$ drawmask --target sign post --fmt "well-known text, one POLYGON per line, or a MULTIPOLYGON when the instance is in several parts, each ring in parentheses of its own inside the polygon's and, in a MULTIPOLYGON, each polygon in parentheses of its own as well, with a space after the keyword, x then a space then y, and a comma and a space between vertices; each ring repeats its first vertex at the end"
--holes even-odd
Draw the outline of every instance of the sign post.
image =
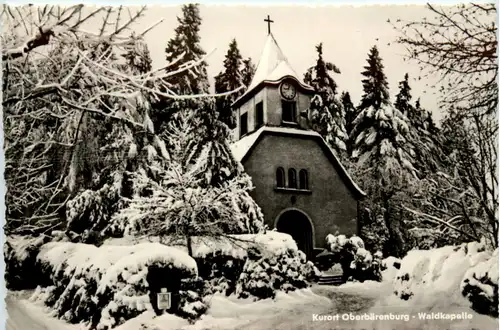
POLYGON ((157 301, 158 309, 162 310, 166 310, 171 308, 171 293, 167 291, 167 289, 166 288, 162 288, 160 293, 157 294, 157 301))

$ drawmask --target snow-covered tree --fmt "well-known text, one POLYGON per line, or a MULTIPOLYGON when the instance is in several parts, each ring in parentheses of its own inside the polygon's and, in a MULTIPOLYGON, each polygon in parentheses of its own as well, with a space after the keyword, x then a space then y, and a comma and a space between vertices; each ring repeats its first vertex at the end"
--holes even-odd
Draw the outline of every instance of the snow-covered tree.
POLYGON ((413 107, 410 103, 412 98, 411 93, 411 89, 409 85, 409 77, 408 73, 406 73, 403 80, 399 82, 399 91, 396 96, 396 100, 394 106, 403 114, 409 118, 413 113, 414 115, 413 107))
POLYGON ((407 136, 408 143, 411 145, 415 155, 413 162, 417 174, 420 178, 424 177, 431 172, 437 171, 440 166, 441 153, 440 146, 441 142, 440 139, 441 135, 439 130, 433 122, 431 113, 421 108, 419 99, 415 106, 411 103, 412 97, 411 92, 411 88, 409 84, 409 75, 405 74, 404 79, 399 82, 399 89, 394 106, 397 109, 408 118, 409 128, 409 132, 407 136))
POLYGON ((253 63, 251 58, 248 58, 242 61, 244 66, 242 70, 242 83, 247 87, 249 86, 252 80, 255 73, 256 69, 255 65, 253 63))
POLYGON ((498 161, 498 125, 496 117, 498 102, 498 86, 497 82, 498 68, 496 16, 497 9, 495 4, 478 5, 474 4, 465 5, 461 4, 452 7, 426 6, 433 15, 432 19, 423 18, 408 22, 398 21, 400 36, 397 40, 408 49, 408 58, 420 64, 424 73, 438 74, 443 85, 439 86, 442 93, 440 102, 447 113, 447 119, 442 123, 444 142, 443 149, 446 155, 447 172, 438 185, 429 181, 435 192, 434 196, 444 204, 451 203, 459 208, 440 207, 444 212, 441 216, 432 218, 444 226, 442 222, 458 221, 462 225, 464 220, 469 234, 475 237, 485 234, 494 247, 498 245, 498 197, 497 165, 498 161))
POLYGON ((235 39, 233 39, 229 45, 229 48, 224 60, 223 65, 224 69, 215 77, 215 89, 216 93, 222 93, 235 90, 240 89, 239 93, 234 93, 226 97, 221 97, 216 100, 216 107, 219 114, 219 119, 232 129, 236 126, 236 119, 233 113, 232 104, 244 91, 241 87, 243 86, 243 80, 242 67, 243 65, 242 58, 235 39))
POLYGON ((191 236, 221 237, 231 233, 246 233, 259 232, 263 227, 263 216, 259 207, 248 193, 253 189, 250 177, 244 173, 241 164, 233 158, 228 146, 229 131, 226 125, 216 119, 213 102, 203 101, 198 109, 179 112, 169 124, 168 135, 171 160, 166 169, 160 171, 161 180, 157 181, 142 177, 151 194, 145 195, 135 195, 130 204, 115 216, 112 223, 127 232, 138 234, 142 233, 186 239, 189 252, 192 256, 191 236))
POLYGON ((315 46, 318 53, 318 58, 315 66, 309 68, 305 75, 304 81, 315 88, 315 95, 311 101, 310 113, 309 118, 312 128, 320 133, 325 139, 337 152, 340 156, 346 149, 346 141, 348 137, 346 133, 344 111, 341 103, 337 97, 337 85, 330 73, 335 73, 339 74, 340 70, 332 62, 326 62, 323 58, 322 44, 315 46))
POLYGON ((27 6, 1 11, 5 29, 2 33, 3 55, 3 115, 4 123, 7 194, 7 232, 31 233, 36 234, 66 227, 80 234, 86 231, 102 231, 112 213, 127 203, 125 198, 141 187, 141 182, 131 182, 131 173, 139 171, 154 179, 170 158, 163 142, 156 134, 149 114, 151 109, 150 98, 182 100, 204 97, 199 95, 176 95, 165 89, 165 82, 182 71, 197 67, 198 61, 186 62, 183 68, 174 71, 167 66, 161 71, 140 73, 147 68, 148 58, 141 42, 144 33, 129 35, 130 28, 144 13, 145 7, 135 12, 121 7, 85 8, 82 4, 64 8, 49 5, 39 8, 38 15, 32 15, 33 7, 27 6), (95 33, 80 29, 83 24, 99 24, 95 33), (131 65, 130 54, 139 59, 132 62, 146 64, 131 65), (105 21, 98 19, 101 14, 105 21))
MULTIPOLYGON (((177 17, 178 25, 175 31, 175 36, 168 41, 165 51, 166 53, 166 62, 171 63, 175 62, 170 69, 175 70, 181 67, 186 63, 193 61, 198 61, 204 57, 206 53, 201 46, 199 32, 202 21, 198 4, 187 4, 182 6, 182 17, 177 17)), ((208 92, 208 78, 206 70, 207 64, 202 61, 196 68, 192 68, 168 80, 172 87, 177 94, 196 94, 208 92)))
MULTIPOLYGON (((363 87, 364 93, 358 109, 358 114, 353 123, 354 127, 351 136, 353 143, 353 150, 352 157, 355 162, 355 174, 369 196, 365 203, 367 208, 371 209, 372 219, 383 218, 383 226, 387 227, 389 236, 384 250, 385 254, 398 255, 404 254, 411 246, 404 222, 403 214, 400 208, 401 203, 409 197, 403 192, 416 178, 416 171, 413 164, 415 154, 408 140, 410 130, 408 118, 392 105, 389 98, 388 85, 383 66, 378 50, 375 45, 370 51, 368 59, 368 65, 364 67, 363 76, 363 87)), ((366 223, 368 227, 376 226, 378 222, 373 221, 366 223)), ((369 231, 378 232, 384 228, 369 228, 369 231)))
MULTIPOLYGON (((169 69, 173 71, 181 70, 167 79, 165 79, 163 89, 179 95, 187 95, 206 94, 209 90, 209 83, 207 73, 207 64, 205 61, 206 53, 202 48, 200 43, 201 39, 199 34, 202 21, 198 4, 187 4, 182 6, 182 15, 177 17, 178 25, 174 32, 174 36, 169 40, 165 49, 166 55, 166 62, 170 64, 169 69), (184 69, 186 63, 197 62, 197 66, 184 69)), ((184 108, 195 108, 197 105, 190 99, 182 99, 160 98, 153 103, 152 108, 152 120, 158 133, 163 136, 167 124, 171 119, 172 115, 184 108)))
MULTIPOLYGON (((346 128, 346 133, 348 137, 350 136, 354 126, 353 123, 357 115, 357 110, 352 101, 349 92, 345 91, 341 95, 341 101, 345 116, 346 128)), ((348 155, 351 155, 352 151, 352 144, 350 139, 348 138, 346 142, 347 147, 348 155)))
POLYGON ((359 167, 372 172, 385 186, 395 179, 403 179, 414 175, 415 169, 412 163, 414 152, 406 141, 409 130, 408 120, 404 114, 392 105, 389 98, 388 85, 383 66, 377 47, 373 46, 370 51, 368 59, 368 64, 363 72, 363 87, 364 93, 358 111, 359 113, 353 123, 352 139, 354 144, 354 150, 352 156, 357 162, 359 167))

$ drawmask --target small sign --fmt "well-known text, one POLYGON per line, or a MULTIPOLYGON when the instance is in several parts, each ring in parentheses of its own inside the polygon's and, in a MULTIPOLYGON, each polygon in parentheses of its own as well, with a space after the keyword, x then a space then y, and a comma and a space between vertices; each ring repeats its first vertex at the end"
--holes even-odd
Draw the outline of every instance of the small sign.
POLYGON ((171 307, 171 293, 167 291, 167 289, 166 288, 162 288, 160 293, 157 294, 157 301, 158 309, 163 310, 170 309, 171 307))

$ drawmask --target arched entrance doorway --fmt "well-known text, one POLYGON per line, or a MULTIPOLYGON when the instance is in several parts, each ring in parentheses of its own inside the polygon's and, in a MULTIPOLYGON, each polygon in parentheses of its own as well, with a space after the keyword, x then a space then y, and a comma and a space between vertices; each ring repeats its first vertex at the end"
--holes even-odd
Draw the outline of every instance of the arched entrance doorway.
POLYGON ((281 214, 278 218, 276 222, 276 229, 280 232, 286 233, 292 236, 292 237, 296 242, 299 249, 305 253, 308 259, 312 259, 313 255, 313 231, 312 224, 308 217, 302 212, 298 210, 287 210, 281 214))

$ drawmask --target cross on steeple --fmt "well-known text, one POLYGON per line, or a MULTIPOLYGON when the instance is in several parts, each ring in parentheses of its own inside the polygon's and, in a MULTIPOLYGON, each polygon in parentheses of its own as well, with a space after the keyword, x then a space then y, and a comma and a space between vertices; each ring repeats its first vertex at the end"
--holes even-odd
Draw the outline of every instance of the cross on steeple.
POLYGON ((268 34, 272 33, 271 32, 270 24, 275 22, 269 18, 271 17, 268 15, 267 14, 267 19, 264 19, 265 23, 266 21, 268 25, 268 34))

